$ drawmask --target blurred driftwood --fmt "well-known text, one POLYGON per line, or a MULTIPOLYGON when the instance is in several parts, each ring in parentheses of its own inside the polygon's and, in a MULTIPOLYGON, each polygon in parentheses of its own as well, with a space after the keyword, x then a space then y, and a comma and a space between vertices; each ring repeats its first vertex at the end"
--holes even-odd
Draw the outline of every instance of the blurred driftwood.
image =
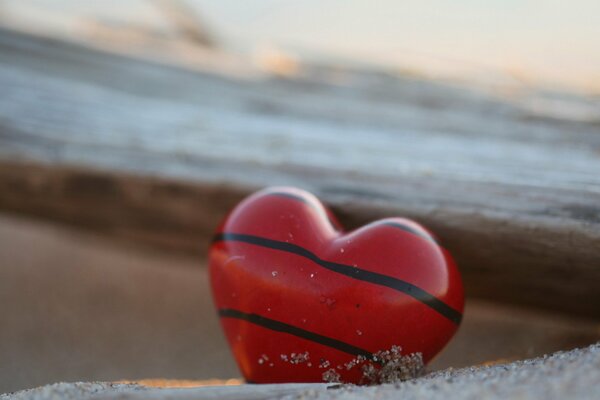
POLYGON ((216 43, 212 34, 205 28, 205 24, 200 18, 195 10, 185 0, 151 0, 150 2, 154 4, 179 33, 184 38, 199 45, 209 47, 214 47, 216 43))
POLYGON ((597 120, 581 121, 539 113, 516 100, 512 102, 476 91, 467 91, 411 78, 392 78, 381 74, 357 75, 314 70, 295 79, 225 77, 146 62, 45 39, 0 30, 0 209, 45 217, 172 249, 201 253, 205 249, 215 224, 236 201, 257 187, 275 184, 298 185, 314 192, 331 205, 347 226, 353 227, 378 217, 397 214, 415 218, 431 227, 455 255, 462 270, 469 295, 600 318, 600 129, 597 120))

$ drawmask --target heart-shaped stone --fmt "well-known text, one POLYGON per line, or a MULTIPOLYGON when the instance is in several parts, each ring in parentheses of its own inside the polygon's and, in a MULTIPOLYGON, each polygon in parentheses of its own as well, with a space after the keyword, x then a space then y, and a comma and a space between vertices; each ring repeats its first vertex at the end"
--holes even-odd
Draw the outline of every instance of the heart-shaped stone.
POLYGON ((268 188, 246 198, 230 213, 218 229, 210 250, 210 274, 213 296, 224 331, 240 369, 246 379, 253 383, 342 381, 367 384, 378 380, 377 374, 390 360, 406 370, 412 365, 400 365, 396 361, 427 362, 444 347, 456 331, 461 319, 464 301, 463 290, 459 273, 449 253, 438 244, 432 234, 415 222, 401 218, 389 218, 377 221, 347 233, 343 232, 335 217, 316 197, 304 191, 291 188, 268 188))

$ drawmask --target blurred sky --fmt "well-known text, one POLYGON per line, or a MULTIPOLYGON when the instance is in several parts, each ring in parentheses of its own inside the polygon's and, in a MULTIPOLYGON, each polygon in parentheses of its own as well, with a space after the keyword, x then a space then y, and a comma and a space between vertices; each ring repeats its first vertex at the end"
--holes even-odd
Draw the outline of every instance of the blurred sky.
MULTIPOLYGON (((222 41, 232 48, 249 51, 265 46, 271 46, 319 59, 338 58, 397 67, 433 75, 466 77, 482 75, 505 74, 523 81, 550 86, 560 86, 587 91, 600 92, 600 0, 522 0, 465 0, 458 2, 443 0, 373 0, 188 0, 222 41)), ((68 19, 74 16, 91 16, 109 20, 114 18, 160 22, 161 17, 150 0, 115 0, 93 1, 69 0, 0 0, 0 14, 3 8, 17 15, 33 15, 45 23, 68 28, 68 19)))

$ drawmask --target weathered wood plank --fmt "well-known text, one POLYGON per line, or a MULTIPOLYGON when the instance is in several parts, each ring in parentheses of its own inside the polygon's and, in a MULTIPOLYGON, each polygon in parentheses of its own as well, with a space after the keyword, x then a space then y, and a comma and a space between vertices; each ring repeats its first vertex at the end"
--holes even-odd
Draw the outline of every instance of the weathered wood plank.
POLYGON ((507 97, 476 90, 467 90, 410 78, 341 71, 341 83, 332 83, 332 72, 311 67, 296 79, 229 77, 146 62, 2 31, 0 37, 0 209, 48 217, 174 248, 196 251, 206 245, 217 220, 242 196, 257 187, 277 184, 298 185, 314 192, 331 204, 349 228, 381 216, 399 214, 415 218, 430 226, 459 260, 469 295, 546 307, 600 318, 600 120, 593 117, 600 101, 590 98, 579 99, 593 114, 584 118, 550 114, 532 107, 543 95, 528 91, 507 97))

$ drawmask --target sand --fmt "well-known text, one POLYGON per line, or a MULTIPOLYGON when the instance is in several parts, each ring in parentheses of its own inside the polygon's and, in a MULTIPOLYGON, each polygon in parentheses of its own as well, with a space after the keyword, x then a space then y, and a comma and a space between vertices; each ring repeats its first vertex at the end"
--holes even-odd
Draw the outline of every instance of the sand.
POLYGON ((419 399, 505 399, 509 398, 528 399, 596 399, 600 397, 600 342, 589 347, 511 363, 446 370, 432 373, 420 378, 403 382, 366 387, 348 385, 314 384, 299 384, 212 386, 185 388, 160 388, 131 384, 99 383, 59 383, 38 388, 0 396, 0 400, 41 400, 58 398, 69 399, 284 399, 352 400, 357 399, 393 399, 400 398, 404 400, 419 399))

